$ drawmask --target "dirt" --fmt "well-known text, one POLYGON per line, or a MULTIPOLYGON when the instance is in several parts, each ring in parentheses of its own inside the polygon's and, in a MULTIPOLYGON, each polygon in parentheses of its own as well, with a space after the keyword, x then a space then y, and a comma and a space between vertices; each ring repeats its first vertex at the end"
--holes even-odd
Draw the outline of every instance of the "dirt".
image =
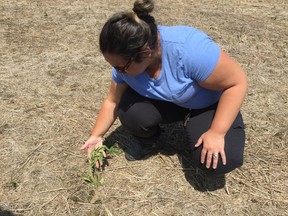
MULTIPOLYGON (((129 162, 125 160, 123 153, 109 160, 109 164, 103 174, 105 181, 103 186, 95 188, 90 184, 83 182, 82 177, 87 171, 88 165, 85 161, 85 153, 78 149, 88 138, 96 116, 110 83, 111 69, 102 56, 98 47, 98 36, 103 24, 113 13, 125 10, 131 10, 133 1, 61 0, 0 0, 0 138, 0 215, 108 215, 142 216, 146 215, 288 215, 288 147, 287 137, 288 107, 287 103, 288 87, 287 65, 288 49, 288 2, 284 0, 232 0, 156 1, 156 7, 153 14, 160 25, 189 25, 205 31, 210 36, 245 69, 249 79, 249 89, 242 108, 247 134, 244 166, 224 176, 212 176, 192 168, 174 151, 160 153, 143 161, 129 162)), ((185 137, 180 124, 172 124, 165 127, 167 133, 166 142, 175 148, 181 149, 185 143, 185 137)), ((106 136, 106 141, 112 144, 127 144, 133 141, 117 121, 106 136)))

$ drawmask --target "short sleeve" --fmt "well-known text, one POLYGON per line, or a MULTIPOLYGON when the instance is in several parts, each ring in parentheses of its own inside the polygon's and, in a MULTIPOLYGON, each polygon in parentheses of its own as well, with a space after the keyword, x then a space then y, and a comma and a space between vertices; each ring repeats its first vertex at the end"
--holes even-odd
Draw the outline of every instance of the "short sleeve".
POLYGON ((185 69, 185 74, 189 77, 197 81, 198 82, 202 82, 208 78, 213 71, 217 64, 220 56, 220 48, 215 42, 211 40, 211 38, 201 31, 195 31, 190 34, 183 47, 184 51, 184 56, 183 60, 184 60, 183 64, 185 69))
POLYGON ((125 83, 125 82, 122 77, 120 73, 117 73, 116 69, 113 67, 112 68, 112 80, 116 82, 117 84, 121 84, 125 83))

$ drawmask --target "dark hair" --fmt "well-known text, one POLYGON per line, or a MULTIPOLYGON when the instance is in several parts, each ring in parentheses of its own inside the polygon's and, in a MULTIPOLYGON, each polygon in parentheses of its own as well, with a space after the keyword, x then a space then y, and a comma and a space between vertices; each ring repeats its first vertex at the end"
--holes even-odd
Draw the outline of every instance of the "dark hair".
POLYGON ((133 12, 127 12, 117 13, 112 16, 104 25, 100 34, 99 41, 100 49, 102 53, 108 53, 117 54, 121 56, 126 59, 129 59, 133 57, 136 62, 141 62, 141 56, 139 53, 148 45, 152 50, 156 47, 157 39, 157 26, 154 17, 150 15, 154 8, 154 4, 152 0, 138 0, 134 2, 133 12))

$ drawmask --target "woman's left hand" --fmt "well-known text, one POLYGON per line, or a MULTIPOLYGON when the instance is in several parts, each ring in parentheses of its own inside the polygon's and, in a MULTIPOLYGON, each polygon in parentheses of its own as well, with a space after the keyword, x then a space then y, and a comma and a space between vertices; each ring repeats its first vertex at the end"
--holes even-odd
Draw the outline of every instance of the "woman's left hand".
POLYGON ((225 142, 224 139, 224 135, 214 132, 210 129, 203 134, 202 134, 195 145, 195 147, 199 147, 202 143, 203 144, 203 148, 201 154, 201 163, 204 164, 206 158, 206 168, 209 169, 212 162, 212 165, 213 169, 217 169, 219 153, 221 157, 223 165, 226 165, 226 157, 224 149, 225 142))

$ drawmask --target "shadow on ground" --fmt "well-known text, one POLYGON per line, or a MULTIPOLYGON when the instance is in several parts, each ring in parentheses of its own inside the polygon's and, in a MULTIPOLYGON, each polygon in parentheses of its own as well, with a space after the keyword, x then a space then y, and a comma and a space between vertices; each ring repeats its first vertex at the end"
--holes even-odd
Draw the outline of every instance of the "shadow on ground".
POLYGON ((0 216, 15 216, 17 215, 8 210, 4 210, 4 209, 0 207, 0 216))
MULTIPOLYGON (((162 155, 167 156, 177 155, 180 164, 181 164, 185 177, 187 181, 194 189, 202 192, 209 191, 214 191, 223 188, 225 185, 225 175, 216 175, 212 173, 206 172, 198 168, 193 167, 192 153, 190 155, 190 150, 185 132, 177 123, 172 127, 171 126, 164 127, 165 135, 165 144, 158 153, 162 155), (180 142, 183 145, 179 145, 180 142)), ((111 133, 105 140, 105 145, 110 147, 116 143, 123 151, 133 142, 134 138, 124 128, 120 126, 111 133)))
POLYGON ((208 172, 206 172, 198 168, 194 168, 191 163, 191 157, 187 157, 187 155, 178 155, 179 161, 181 161, 181 163, 186 180, 194 187, 194 189, 202 192, 207 191, 214 191, 219 189, 224 188, 226 182, 225 178, 225 174, 215 174, 208 172))

